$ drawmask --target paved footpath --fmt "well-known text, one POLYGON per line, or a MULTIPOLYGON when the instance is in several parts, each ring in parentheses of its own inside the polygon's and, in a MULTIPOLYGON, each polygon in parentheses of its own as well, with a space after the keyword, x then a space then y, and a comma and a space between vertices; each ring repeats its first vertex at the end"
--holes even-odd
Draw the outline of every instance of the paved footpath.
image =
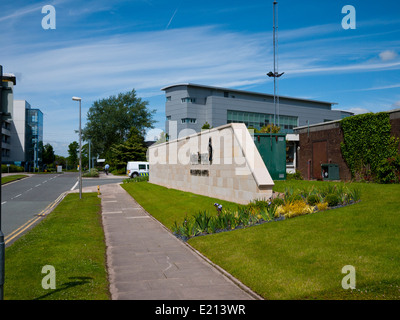
POLYGON ((159 222, 151 216, 117 183, 101 186, 102 213, 107 249, 107 260, 112 300, 252 300, 261 298, 246 287, 213 265, 188 245, 178 239, 159 222))

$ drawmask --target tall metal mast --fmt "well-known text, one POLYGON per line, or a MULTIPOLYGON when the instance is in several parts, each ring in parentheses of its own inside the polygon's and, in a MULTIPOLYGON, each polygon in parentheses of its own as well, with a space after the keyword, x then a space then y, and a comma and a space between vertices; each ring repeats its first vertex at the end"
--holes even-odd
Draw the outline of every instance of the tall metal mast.
POLYGON ((273 72, 269 72, 267 75, 274 78, 274 126, 278 125, 279 127, 279 97, 277 93, 278 79, 276 78, 278 78, 284 74, 284 72, 280 74, 278 73, 277 52, 276 54, 277 48, 277 33, 278 25, 277 27, 276 7, 278 3, 279 2, 275 1, 273 3, 273 72), (278 110, 278 124, 277 121, 277 108, 278 110))

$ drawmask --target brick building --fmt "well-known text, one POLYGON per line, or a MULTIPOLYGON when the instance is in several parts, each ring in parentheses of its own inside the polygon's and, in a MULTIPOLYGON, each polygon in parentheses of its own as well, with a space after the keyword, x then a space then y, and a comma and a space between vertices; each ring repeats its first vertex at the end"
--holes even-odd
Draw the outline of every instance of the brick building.
MULTIPOLYGON (((294 129, 299 135, 298 159, 297 168, 305 179, 309 180, 318 179, 322 179, 321 170, 321 164, 329 163, 338 164, 340 180, 347 181, 351 179, 351 174, 347 165, 342 156, 340 144, 343 140, 343 132, 341 126, 340 120, 336 120, 307 126, 298 127, 294 129)), ((400 109, 388 111, 390 115, 391 131, 392 136, 400 137, 400 109)), ((400 152, 400 144, 399 146, 399 154, 400 152)))

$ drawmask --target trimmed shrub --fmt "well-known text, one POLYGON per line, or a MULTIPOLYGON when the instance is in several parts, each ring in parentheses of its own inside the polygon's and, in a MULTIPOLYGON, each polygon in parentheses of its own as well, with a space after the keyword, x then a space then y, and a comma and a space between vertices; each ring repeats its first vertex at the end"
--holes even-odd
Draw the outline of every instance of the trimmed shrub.
POLYGON ((324 202, 320 203, 318 203, 317 206, 318 211, 323 211, 327 210, 328 206, 328 203, 324 202))
POLYGON ((20 166, 15 166, 17 165, 12 164, 8 166, 6 164, 2 164, 1 167, 2 173, 6 173, 8 172, 12 173, 19 172, 24 172, 24 168, 20 166))
POLYGON ((97 169, 93 168, 91 169, 89 169, 91 170, 83 174, 83 177, 99 177, 99 173, 97 169))
POLYGON ((309 195, 307 198, 307 203, 312 206, 313 206, 317 205, 320 201, 319 197, 317 196, 319 195, 314 194, 313 195, 309 195))
POLYGON ((327 202, 329 207, 337 206, 339 203, 339 199, 337 195, 335 194, 327 194, 325 198, 325 202, 327 202))
POLYGON ((303 178, 300 171, 296 170, 296 172, 294 173, 287 173, 287 175, 286 179, 289 180, 303 180, 303 178))

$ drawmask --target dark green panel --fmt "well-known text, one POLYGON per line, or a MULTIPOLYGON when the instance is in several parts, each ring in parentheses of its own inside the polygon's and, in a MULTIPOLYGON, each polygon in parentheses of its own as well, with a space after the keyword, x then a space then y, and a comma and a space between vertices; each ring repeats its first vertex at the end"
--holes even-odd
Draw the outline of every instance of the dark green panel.
POLYGON ((337 164, 329 163, 327 164, 321 164, 321 168, 323 180, 340 180, 339 170, 339 166, 337 164))
POLYGON ((254 133, 254 141, 257 148, 273 180, 286 180, 286 135, 284 134, 254 133))

